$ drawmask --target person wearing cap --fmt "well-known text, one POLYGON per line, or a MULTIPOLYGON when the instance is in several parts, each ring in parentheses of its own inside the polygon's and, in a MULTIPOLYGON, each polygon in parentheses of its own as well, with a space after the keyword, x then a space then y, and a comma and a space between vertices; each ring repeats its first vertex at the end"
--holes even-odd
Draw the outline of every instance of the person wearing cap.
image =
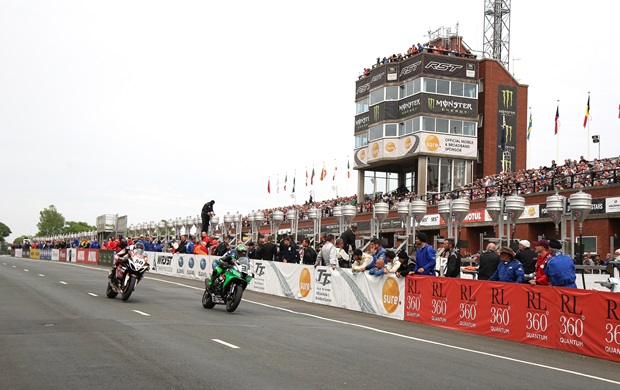
POLYGON ((414 268, 414 273, 420 275, 428 275, 435 276, 436 256, 435 251, 433 247, 427 244, 427 238, 426 233, 420 232, 416 234, 415 241, 418 247, 416 251, 416 264, 414 268))
POLYGON ((415 261, 409 258, 409 257, 405 250, 401 250, 398 254, 400 265, 399 269, 396 271, 395 275, 398 277, 405 277, 409 274, 414 272, 415 265, 415 261))
POLYGON ((535 251, 531 249, 530 241, 526 240, 519 240, 519 249, 514 257, 521 262, 524 268, 525 274, 530 274, 535 272, 536 268, 537 255, 535 251))
POLYGON ((533 243, 534 247, 537 254, 537 259, 535 267, 536 268, 535 272, 536 278, 529 280, 529 283, 535 285, 550 285, 547 275, 545 275, 544 270, 547 261, 550 256, 549 249, 549 243, 546 239, 542 239, 533 243))
POLYGON ((362 252, 362 250, 358 248, 353 251, 353 260, 352 269, 353 273, 359 272, 363 272, 366 268, 367 265, 371 263, 373 259, 371 254, 366 253, 362 252))
POLYGON ((444 240, 444 244, 445 252, 444 256, 447 257, 447 267, 445 277, 449 277, 456 278, 460 277, 461 269, 461 256, 459 250, 455 246, 455 242, 453 238, 448 238, 444 240))
POLYGON ((515 283, 523 283, 524 279, 524 270, 522 265, 519 261, 515 259, 515 252, 509 247, 503 247, 499 249, 500 263, 497 269, 489 279, 491 281, 497 281, 515 283))
POLYGON ((547 261, 544 271, 545 275, 549 278, 549 281, 552 286, 572 288, 577 288, 575 281, 576 279, 575 266, 573 261, 569 256, 562 253, 562 243, 555 239, 551 239, 549 242, 549 247, 551 252, 551 255, 547 261))

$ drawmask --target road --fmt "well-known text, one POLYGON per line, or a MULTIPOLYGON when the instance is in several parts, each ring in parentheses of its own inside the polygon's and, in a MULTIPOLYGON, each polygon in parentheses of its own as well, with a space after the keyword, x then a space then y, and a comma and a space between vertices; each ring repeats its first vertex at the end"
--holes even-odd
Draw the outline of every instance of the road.
POLYGON ((237 311, 229 314, 221 304, 210 310, 201 307, 202 282, 152 275, 145 277, 128 302, 105 297, 107 269, 103 267, 6 257, 0 257, 0 381, 2 389, 99 389, 113 387, 124 389, 398 389, 418 388, 429 389, 517 389, 541 387, 548 389, 603 389, 620 388, 620 365, 610 361, 375 316, 247 291, 237 311))

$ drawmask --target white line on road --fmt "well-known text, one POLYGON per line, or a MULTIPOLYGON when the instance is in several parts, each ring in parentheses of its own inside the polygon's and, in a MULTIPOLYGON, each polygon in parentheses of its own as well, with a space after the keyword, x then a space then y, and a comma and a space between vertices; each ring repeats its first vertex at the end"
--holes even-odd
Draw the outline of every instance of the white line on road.
POLYGON ((62 284, 65 285, 67 285, 67 282, 62 281, 58 281, 62 284))
POLYGON ((13 264, 12 268, 16 268, 15 264, 14 266, 13 264))
POLYGON ((29 272, 29 270, 28 269, 24 269, 24 272, 29 272))
POLYGON ((142 315, 145 316, 150 316, 150 314, 137 310, 132 310, 132 311, 142 315))
POLYGON ((231 348, 236 349, 241 348, 237 346, 223 341, 219 339, 212 339, 212 341, 222 344, 231 348))
POLYGON ((38 274, 38 276, 42 277, 46 276, 43 274, 38 274))
POLYGON ((3 265, 7 265, 7 263, 3 263, 3 265))
POLYGON ((92 293, 89 292, 88 295, 90 295, 94 297, 97 297, 99 295, 92 293))

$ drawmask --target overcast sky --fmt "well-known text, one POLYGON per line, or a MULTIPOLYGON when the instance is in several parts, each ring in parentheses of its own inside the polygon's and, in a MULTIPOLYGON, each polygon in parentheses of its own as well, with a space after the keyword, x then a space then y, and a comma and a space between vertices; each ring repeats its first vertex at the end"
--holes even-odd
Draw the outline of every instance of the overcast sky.
MULTIPOLYGON (((36 234, 40 211, 52 204, 69 220, 94 224, 99 214, 129 215, 129 224, 198 215, 204 202, 213 199, 219 216, 289 204, 293 175, 296 170, 297 203, 308 199, 304 173, 315 168, 315 200, 334 198, 334 183, 340 196, 355 194, 357 173, 346 179, 347 158, 352 157, 355 80, 364 67, 372 65, 377 57, 406 51, 410 44, 427 41, 428 31, 450 26, 474 50, 483 51, 484 1, 445 0, 437 3, 390 1, 331 2, 249 1, 221 2, 193 1, 55 1, 0 0, 0 73, 1 191, 0 218, 14 233, 8 238, 36 234), (329 179, 321 183, 317 178, 324 163, 329 179), (284 175, 288 173, 288 194, 283 192, 284 175), (336 164, 338 168, 335 182, 331 181, 336 164), (279 175, 280 194, 274 193, 279 175), (272 193, 266 193, 270 176, 272 193)), ((533 130, 529 146, 529 167, 539 167, 556 158, 556 137, 553 132, 557 99, 560 103, 559 159, 587 156, 598 157, 598 146, 590 144, 582 124, 589 90, 591 94, 591 134, 601 134, 601 157, 619 155, 616 140, 620 130, 618 66, 620 55, 615 40, 620 5, 616 2, 562 3, 512 0, 510 67, 518 81, 529 86, 528 105, 532 107, 533 130)))

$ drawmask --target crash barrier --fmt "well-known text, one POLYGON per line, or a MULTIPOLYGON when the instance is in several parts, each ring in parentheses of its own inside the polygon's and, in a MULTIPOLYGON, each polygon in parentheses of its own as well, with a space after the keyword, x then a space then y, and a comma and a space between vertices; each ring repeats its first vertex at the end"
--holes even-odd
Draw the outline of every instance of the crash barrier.
MULTIPOLYGON (((397 278, 392 275, 374 276, 367 273, 354 273, 349 269, 337 269, 259 260, 251 260, 255 277, 247 288, 253 291, 418 323, 561 350, 620 362, 620 294, 601 291, 550 287, 496 282, 421 276, 397 278)), ((203 280, 211 275, 212 263, 218 257, 208 256, 147 252, 152 273, 198 280, 203 280)), ((60 249, 59 260, 71 258, 78 262, 108 264, 111 254, 89 249, 60 249)), ((605 275, 585 275, 589 278, 606 279, 605 275)), ((22 257, 30 257, 30 251, 22 250, 22 257)))

